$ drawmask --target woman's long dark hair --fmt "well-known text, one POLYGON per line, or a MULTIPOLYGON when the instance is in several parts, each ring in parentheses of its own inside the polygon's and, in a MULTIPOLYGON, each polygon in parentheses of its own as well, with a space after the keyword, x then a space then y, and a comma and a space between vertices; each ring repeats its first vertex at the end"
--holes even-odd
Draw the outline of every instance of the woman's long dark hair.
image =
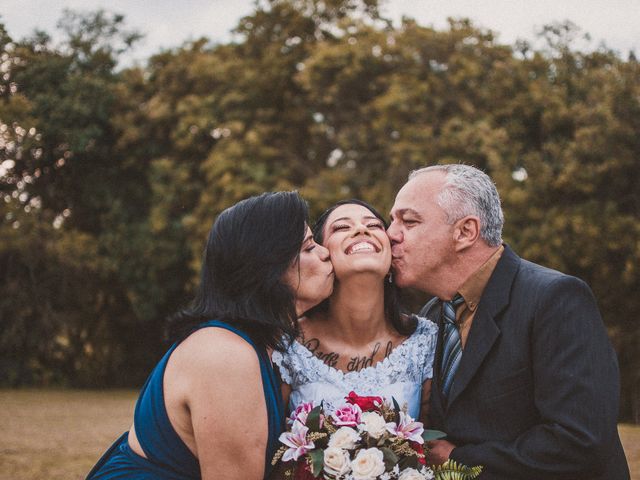
POLYGON ((210 230, 202 264, 201 283, 197 294, 191 306, 175 315, 169 320, 169 335, 175 339, 182 338, 187 335, 199 324, 207 320, 220 319, 242 328, 258 345, 279 349, 285 348, 283 336, 293 339, 298 333, 294 291, 282 281, 285 272, 298 258, 305 237, 308 218, 307 205, 297 192, 271 192, 246 199, 225 210, 218 216, 210 230))
MULTIPOLYGON (((397 332, 403 335, 409 335, 415 331, 417 321, 412 317, 407 316, 403 314, 399 297, 399 289, 393 281, 391 276, 384 280, 384 299, 385 315, 397 332)), ((319 244, 323 244, 324 238, 324 227, 329 216, 335 209, 343 205, 354 204, 362 206, 367 209, 384 224, 386 230, 389 226, 387 220, 373 207, 364 201, 357 199, 350 199, 337 202, 322 213, 313 226, 313 232, 315 241, 319 244)), ((311 316, 314 312, 327 311, 329 304, 329 298, 308 312, 311 316)))

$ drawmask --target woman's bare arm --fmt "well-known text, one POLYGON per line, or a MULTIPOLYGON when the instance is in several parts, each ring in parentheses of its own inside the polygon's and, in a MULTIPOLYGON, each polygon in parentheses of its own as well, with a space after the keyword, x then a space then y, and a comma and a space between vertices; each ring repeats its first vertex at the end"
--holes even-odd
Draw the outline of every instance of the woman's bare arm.
POLYGON ((265 456, 268 434, 268 420, 258 357, 251 345, 233 333, 220 328, 206 328, 194 333, 180 345, 170 360, 165 377, 165 389, 169 389, 172 379, 184 411, 176 411, 176 404, 167 397, 167 404, 174 412, 168 412, 173 424, 175 416, 179 434, 185 435, 185 442, 193 450, 199 461, 203 480, 224 478, 229 479, 262 479, 264 474, 265 456), (187 419, 191 425, 180 426, 180 418, 187 419))

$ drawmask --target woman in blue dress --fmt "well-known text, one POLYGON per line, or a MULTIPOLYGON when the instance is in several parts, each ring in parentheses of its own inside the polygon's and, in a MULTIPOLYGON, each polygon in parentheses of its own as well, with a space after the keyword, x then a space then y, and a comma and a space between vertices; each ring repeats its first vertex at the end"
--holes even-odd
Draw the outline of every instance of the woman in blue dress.
POLYGON ((211 229, 204 255, 200 288, 192 307, 173 317, 171 328, 175 342, 150 375, 139 396, 130 430, 121 436, 104 455, 89 474, 87 479, 185 480, 190 479, 260 479, 266 475, 283 425, 283 407, 278 384, 269 356, 270 351, 285 348, 286 339, 297 336, 297 318, 331 294, 333 286, 333 271, 327 250, 314 241, 307 223, 307 206, 296 192, 276 192, 265 194, 242 201, 221 213, 211 229))

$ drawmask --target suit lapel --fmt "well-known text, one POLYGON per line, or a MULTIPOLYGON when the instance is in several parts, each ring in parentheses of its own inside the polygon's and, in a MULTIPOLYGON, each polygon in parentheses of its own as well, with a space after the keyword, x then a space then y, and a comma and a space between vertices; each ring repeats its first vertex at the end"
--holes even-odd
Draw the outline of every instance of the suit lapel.
POLYGON ((496 316, 508 305, 511 286, 518 269, 520 259, 507 245, 484 291, 478 306, 455 378, 449 394, 448 405, 452 404, 468 385, 480 367, 484 359, 501 333, 495 321, 496 316))

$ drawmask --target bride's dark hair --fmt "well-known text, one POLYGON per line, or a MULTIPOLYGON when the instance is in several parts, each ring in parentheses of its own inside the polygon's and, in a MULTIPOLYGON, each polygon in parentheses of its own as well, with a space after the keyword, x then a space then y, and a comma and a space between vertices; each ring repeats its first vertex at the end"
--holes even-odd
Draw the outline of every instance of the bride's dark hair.
MULTIPOLYGON (((384 287, 384 299, 385 313, 388 319, 397 332, 403 335, 410 335, 415 331, 417 324, 417 320, 413 317, 404 314, 399 297, 399 289, 393 281, 391 276, 385 278, 384 287)), ((339 201, 324 211, 316 221, 312 229, 315 241, 319 244, 323 244, 324 238, 324 227, 329 216, 335 209, 343 205, 354 204, 362 206, 369 210, 371 213, 383 223, 386 229, 389 225, 387 221, 374 207, 363 201, 358 199, 348 199, 339 201)), ((329 299, 322 301, 318 306, 311 309, 307 314, 312 315, 316 312, 326 312, 329 304, 329 299)))
POLYGON ((270 192, 244 200, 225 210, 218 216, 210 230, 202 264, 201 281, 196 297, 190 306, 169 319, 169 335, 174 339, 184 338, 198 325, 206 320, 220 319, 237 326, 248 333, 258 345, 279 349, 285 348, 283 336, 292 341, 298 333, 294 291, 283 282, 283 275, 290 265, 297 262, 305 236, 308 220, 308 211, 306 203, 297 192, 270 192))

